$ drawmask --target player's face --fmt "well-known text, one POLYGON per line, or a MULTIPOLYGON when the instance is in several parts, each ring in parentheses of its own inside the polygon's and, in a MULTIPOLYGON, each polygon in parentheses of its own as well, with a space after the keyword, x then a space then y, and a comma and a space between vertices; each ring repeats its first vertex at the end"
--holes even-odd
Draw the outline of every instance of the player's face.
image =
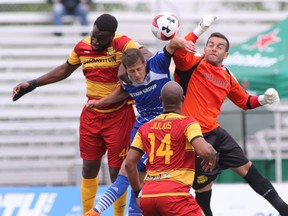
POLYGON ((227 58, 228 54, 228 53, 226 50, 227 46, 227 42, 224 39, 216 37, 211 37, 208 41, 206 46, 204 49, 205 57, 206 61, 215 66, 221 66, 224 59, 227 58))
POLYGON ((108 48, 110 45, 114 37, 114 34, 110 32, 102 31, 101 31, 96 27, 98 26, 94 26, 93 30, 91 33, 91 45, 93 50, 99 52, 104 50, 108 48))
POLYGON ((146 67, 145 63, 142 63, 142 62, 139 58, 136 63, 132 65, 127 67, 126 70, 130 79, 131 79, 138 84, 139 84, 143 83, 147 73, 146 68, 146 67))

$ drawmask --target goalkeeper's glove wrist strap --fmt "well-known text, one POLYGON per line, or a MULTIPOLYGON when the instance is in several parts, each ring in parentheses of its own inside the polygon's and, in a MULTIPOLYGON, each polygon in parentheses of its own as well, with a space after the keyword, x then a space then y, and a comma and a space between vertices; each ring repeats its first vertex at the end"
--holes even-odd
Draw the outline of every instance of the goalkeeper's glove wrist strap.
POLYGON ((264 99, 264 95, 259 95, 258 97, 258 101, 262 106, 265 105, 266 105, 266 101, 264 99))
POLYGON ((206 31, 202 28, 204 27, 201 27, 199 24, 194 30, 193 33, 198 37, 199 37, 206 31))
POLYGON ((30 83, 29 84, 29 88, 31 89, 31 91, 35 89, 37 86, 37 81, 38 80, 34 79, 26 82, 30 83))

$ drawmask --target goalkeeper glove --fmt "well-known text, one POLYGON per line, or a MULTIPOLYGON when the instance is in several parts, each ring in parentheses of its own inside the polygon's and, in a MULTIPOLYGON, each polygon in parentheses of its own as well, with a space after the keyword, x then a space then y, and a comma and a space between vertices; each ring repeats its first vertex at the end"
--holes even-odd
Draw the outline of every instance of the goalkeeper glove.
POLYGON ((216 16, 212 15, 204 15, 202 19, 198 25, 194 30, 193 33, 198 37, 200 37, 210 26, 217 18, 216 16))
POLYGON ((265 91, 264 95, 260 95, 258 98, 258 102, 263 106, 263 105, 276 103, 280 102, 280 100, 277 90, 273 89, 275 88, 270 88, 265 91))
POLYGON ((35 78, 34 80, 27 81, 29 85, 27 88, 25 88, 21 87, 19 91, 13 95, 13 101, 16 101, 17 100, 25 94, 30 92, 34 90, 37 86, 37 82, 35 78))

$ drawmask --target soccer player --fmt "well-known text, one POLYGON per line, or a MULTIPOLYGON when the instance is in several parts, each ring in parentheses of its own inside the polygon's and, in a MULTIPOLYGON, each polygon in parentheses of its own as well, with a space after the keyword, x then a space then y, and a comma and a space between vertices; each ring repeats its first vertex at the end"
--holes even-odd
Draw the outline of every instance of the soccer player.
MULTIPOLYGON (((67 78, 81 65, 86 80, 86 94, 88 99, 99 99, 109 94, 118 88, 119 84, 117 75, 119 67, 121 63, 121 58, 124 51, 130 48, 137 48, 146 56, 151 56, 150 52, 128 37, 124 35, 116 34, 118 23, 115 17, 109 14, 102 14, 95 20, 91 36, 84 39, 77 43, 67 61, 63 64, 58 66, 42 76, 36 79, 18 84, 13 90, 13 100, 15 101, 25 94, 33 90, 37 87, 57 82, 67 78)), ((80 148, 80 153, 83 160, 82 169, 82 180, 81 187, 82 205, 84 213, 93 207, 98 187, 98 178, 97 178, 101 163, 101 159, 107 149, 108 155, 108 163, 111 181, 114 182, 117 176, 123 161, 127 154, 130 144, 130 133, 133 127, 135 120, 135 115, 131 100, 122 100, 117 103, 110 104, 104 107, 87 110, 85 105, 82 111, 80 119, 80 140, 79 144, 80 148)), ((126 198, 126 193, 114 204, 114 215, 123 215, 125 210, 126 198)))
POLYGON ((215 165, 217 153, 212 146, 203 138, 200 126, 193 117, 189 117, 181 115, 182 109, 182 104, 184 100, 183 90, 179 84, 171 80, 162 87, 160 99, 163 107, 163 113, 140 127, 134 139, 131 147, 125 160, 125 166, 131 186, 134 192, 136 197, 140 197, 140 206, 144 215, 163 216, 202 216, 202 210, 190 192, 195 173, 195 151, 202 160, 202 164, 205 171, 211 171, 215 165), (137 163, 145 152, 148 158, 146 168, 147 172, 142 189, 138 176, 137 163))
MULTIPOLYGON (((124 82, 125 90, 119 87, 119 88, 109 95, 99 100, 89 100, 86 107, 89 109, 96 107, 100 107, 129 97, 132 97, 135 101, 136 108, 139 114, 133 128, 131 135, 131 140, 132 140, 140 126, 144 123, 154 118, 163 111, 162 105, 159 99, 161 90, 164 84, 170 81, 170 72, 169 68, 173 52, 174 52, 176 48, 183 47, 192 52, 196 52, 195 46, 191 41, 187 41, 181 38, 174 38, 165 46, 163 50, 159 51, 146 62, 141 52, 137 49, 129 49, 124 52, 122 58, 122 63, 126 70, 130 79, 132 80, 132 85, 128 85, 124 82)), ((93 209, 84 215, 87 216, 97 216, 105 210, 128 189, 129 183, 124 165, 123 163, 116 181, 112 184, 93 209)), ((132 195, 129 208, 129 215, 142 215, 135 198, 133 192, 132 195)), ((140 161, 139 166, 140 171, 145 174, 145 166, 140 161)), ((143 163, 147 157, 142 157, 142 161, 143 163)))
MULTIPOLYGON (((203 210, 206 216, 213 216, 210 205, 210 201, 212 193, 212 183, 216 178, 222 169, 227 169, 229 168, 245 179, 255 192, 262 196, 283 216, 288 216, 288 205, 282 200, 269 180, 262 176, 247 158, 241 148, 237 143, 219 124, 217 120, 222 105, 227 97, 236 105, 244 110, 256 108, 267 104, 271 104, 279 102, 278 92, 272 88, 268 89, 263 95, 249 95, 240 85, 229 69, 223 65, 223 60, 228 57, 229 45, 228 39, 223 34, 215 32, 211 34, 207 41, 203 55, 195 55, 183 49, 178 49, 174 54, 173 58, 176 65, 175 80, 183 84, 182 75, 192 74, 190 78, 184 77, 187 82, 187 90, 183 106, 183 115, 192 116, 199 122, 206 141, 212 144, 214 148, 218 153, 218 165, 216 165, 212 173, 206 173, 198 165, 196 169, 196 175, 193 187, 196 193, 196 200, 203 210)), ((195 42, 206 28, 201 22, 198 27, 198 31, 191 32, 184 38, 195 42)))

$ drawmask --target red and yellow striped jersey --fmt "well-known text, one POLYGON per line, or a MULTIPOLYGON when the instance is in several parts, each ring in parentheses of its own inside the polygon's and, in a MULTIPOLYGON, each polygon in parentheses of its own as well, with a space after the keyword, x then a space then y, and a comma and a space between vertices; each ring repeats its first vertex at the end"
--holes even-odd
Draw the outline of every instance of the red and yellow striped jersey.
POLYGON ((148 160, 146 166, 147 173, 144 181, 143 190, 143 197, 181 195, 188 195, 189 191, 194 179, 195 171, 195 155, 194 148, 190 142, 193 139, 202 135, 200 126, 193 117, 187 117, 173 113, 162 114, 140 127, 136 135, 132 144, 133 148, 137 148, 140 149, 147 154, 148 160))
MULTIPOLYGON (((68 63, 71 65, 77 65, 81 64, 84 75, 86 78, 86 94, 89 99, 99 99, 109 94, 115 90, 119 85, 118 79, 117 77, 118 69, 121 63, 121 58, 124 51, 129 48, 138 48, 141 46, 131 39, 124 35, 116 34, 110 46, 106 50, 99 52, 93 51, 91 45, 91 39, 92 38, 88 37, 77 43, 73 50, 68 59, 68 63)), ((119 109, 127 103, 125 101, 110 105, 100 109, 96 109, 97 111, 106 113, 114 111, 119 109)))

